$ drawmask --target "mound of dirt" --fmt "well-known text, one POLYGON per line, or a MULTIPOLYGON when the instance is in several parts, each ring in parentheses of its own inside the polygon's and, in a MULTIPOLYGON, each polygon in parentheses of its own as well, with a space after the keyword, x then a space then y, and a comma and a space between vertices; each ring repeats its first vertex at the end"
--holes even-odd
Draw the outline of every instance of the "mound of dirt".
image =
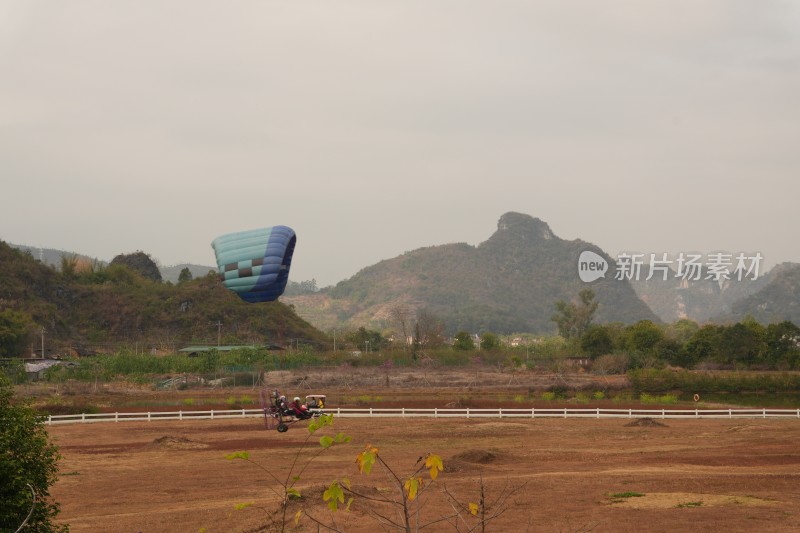
POLYGON ((454 456, 452 459, 458 461, 475 464, 488 464, 493 462, 497 459, 497 455, 487 450, 475 449, 471 449, 460 453, 454 456))
POLYGON ((625 427, 669 427, 663 423, 648 417, 643 418, 637 419, 629 423, 625 424, 625 427))
POLYGON ((209 445, 204 443, 196 442, 184 437, 164 436, 156 439, 151 443, 150 442, 149 447, 156 448, 185 450, 186 449, 201 449, 210 447, 209 445))

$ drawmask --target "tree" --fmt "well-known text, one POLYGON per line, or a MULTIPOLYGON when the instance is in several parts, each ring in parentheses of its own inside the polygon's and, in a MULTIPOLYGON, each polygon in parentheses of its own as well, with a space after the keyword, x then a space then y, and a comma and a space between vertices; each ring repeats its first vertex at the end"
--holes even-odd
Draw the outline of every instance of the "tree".
POLYGON ((29 346, 32 338, 32 330, 34 325, 30 316, 24 313, 10 309, 0 312, 0 357, 17 357, 24 353, 29 346))
POLYGON ((669 338, 681 344, 686 343, 699 329, 699 325, 695 322, 688 319, 681 319, 667 327, 666 333, 669 338))
POLYGON ((57 480, 59 454, 56 446, 51 443, 40 416, 26 403, 12 403, 13 388, 7 378, 0 372, 0 480, 0 531, 16 531, 28 517, 24 531, 48 532, 67 531, 67 527, 53 523, 59 511, 59 505, 49 500, 49 487, 57 480))
POLYGON ((718 362, 725 364, 743 364, 748 366, 760 362, 767 346, 764 341, 765 329, 756 322, 742 322, 723 328, 718 339, 718 362))
POLYGON ((579 303, 560 300, 555 303, 556 312, 550 319, 556 323, 559 335, 566 339, 576 338, 580 338, 589 326, 598 307, 598 302, 594 301, 595 293, 590 289, 585 289, 579 292, 579 303))
POLYGON ((581 337, 581 349, 585 352, 589 354, 592 359, 611 353, 613 349, 613 341, 606 327, 597 325, 593 325, 588 328, 581 337))
MULTIPOLYGON (((269 524, 258 530, 283 532, 291 528, 293 522, 295 527, 303 516, 310 518, 317 526, 337 532, 337 528, 327 526, 303 509, 296 512, 292 521, 287 513, 289 504, 293 500, 301 500, 303 496, 297 486, 302 476, 316 458, 334 445, 339 445, 349 443, 352 438, 339 432, 334 436, 324 435, 319 440, 319 446, 316 451, 306 449, 311 439, 320 429, 333 427, 333 414, 319 416, 308 424, 308 432, 292 461, 288 465, 288 469, 283 477, 251 459, 248 451, 241 451, 226 455, 227 460, 243 460, 256 466, 266 473, 279 488, 269 486, 270 490, 282 500, 277 512, 272 513, 269 524)), ((339 500, 336 496, 328 506, 334 511, 337 507, 339 500)), ((241 503, 234 507, 239 510, 249 507, 253 503, 241 503)), ((331 500, 330 489, 324 495, 325 502, 331 500)), ((342 494, 342 504, 344 499, 342 494)))
POLYGON ((688 340, 684 346, 684 367, 690 367, 703 360, 711 359, 717 356, 719 348, 719 340, 723 326, 707 325, 701 328, 688 340))
POLYGON ((361 326, 357 331, 349 333, 345 336, 345 340, 353 344, 357 349, 365 352, 381 350, 387 342, 379 332, 372 330, 368 330, 361 326))
POLYGON ((785 321, 777 324, 771 324, 767 326, 765 336, 766 345, 765 358, 773 367, 778 366, 788 368, 795 368, 800 362, 800 328, 790 321, 785 321))
POLYGON ((193 279, 193 275, 188 267, 184 267, 180 272, 178 279, 178 284, 190 281, 193 279))
POLYGON ((664 333, 660 327, 648 320, 641 320, 627 328, 628 339, 627 340, 628 347, 632 350, 644 353, 648 353, 652 352, 654 348, 664 337, 664 333))
POLYGON ((461 331, 456 334, 453 346, 455 350, 466 351, 475 350, 475 344, 469 332, 461 331))
POLYGON ((487 333, 482 334, 480 340, 480 346, 481 350, 494 350, 500 348, 501 344, 498 336, 489 332, 485 332, 487 333))
POLYGON ((412 312, 407 306, 398 304, 393 306, 389 309, 389 321, 396 326, 402 334, 403 338, 402 340, 404 348, 407 346, 407 340, 409 337, 411 332, 409 331, 413 316, 412 312))
POLYGON ((442 321, 437 315, 427 308, 420 308, 417 312, 415 328, 416 340, 423 349, 434 347, 442 345, 444 341, 443 337, 444 325, 442 321))

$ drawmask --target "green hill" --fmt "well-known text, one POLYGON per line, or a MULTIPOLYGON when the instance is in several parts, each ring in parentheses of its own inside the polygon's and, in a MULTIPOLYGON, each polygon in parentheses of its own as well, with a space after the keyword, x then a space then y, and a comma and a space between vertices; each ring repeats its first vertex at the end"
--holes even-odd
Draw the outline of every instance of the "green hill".
POLYGON ((295 314, 291 308, 279 302, 247 304, 223 287, 216 275, 212 274, 178 285, 150 281, 124 265, 105 265, 82 262, 62 273, 38 261, 29 253, 21 252, 0 241, 0 313, 11 312, 25 315, 31 335, 44 327, 47 350, 77 352, 110 351, 125 345, 142 349, 168 351, 190 342, 216 343, 219 335, 222 342, 228 344, 290 343, 298 339, 305 343, 323 345, 328 343, 327 337, 295 314))
POLYGON ((576 298, 580 290, 590 286, 595 292, 599 306, 595 321, 631 323, 642 319, 659 320, 637 296, 627 282, 604 278, 587 285, 577 275, 578 257, 583 250, 591 250, 603 256, 613 266, 611 258, 596 246, 580 240, 568 241, 555 236, 545 222, 524 214, 508 213, 500 218, 497 231, 486 241, 476 247, 466 244, 449 244, 418 249, 363 269, 353 277, 317 294, 284 299, 296 306, 301 316, 309 317, 320 327, 369 324, 374 327, 388 324, 393 307, 402 306, 414 309, 427 308, 444 321, 448 331, 490 331, 498 333, 525 332, 553 332, 555 328, 551 319, 556 301, 576 298))
POLYGON ((800 322, 800 264, 792 263, 784 263, 777 266, 770 271, 768 282, 759 291, 736 302, 731 307, 731 312, 715 318, 716 322, 738 322, 749 316, 762 323, 777 323, 787 320, 796 324, 800 322))

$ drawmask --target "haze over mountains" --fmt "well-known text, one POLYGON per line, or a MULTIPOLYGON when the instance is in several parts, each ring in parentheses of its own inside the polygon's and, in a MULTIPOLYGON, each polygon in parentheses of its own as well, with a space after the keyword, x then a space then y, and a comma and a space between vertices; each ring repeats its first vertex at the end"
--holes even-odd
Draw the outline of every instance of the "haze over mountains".
MULTIPOLYGON (((623 280, 613 279, 616 266, 613 258, 595 245, 581 240, 564 240, 554 234, 546 222, 525 214, 510 212, 500 216, 495 234, 477 246, 461 243, 446 244, 417 249, 367 267, 335 286, 316 291, 289 290, 280 300, 294 307, 299 315, 321 330, 365 326, 377 329, 392 329, 392 317, 399 312, 427 309, 443 320, 449 332, 459 331, 509 333, 519 332, 554 333, 552 317, 556 300, 574 300, 582 289, 592 288, 599 303, 595 321, 631 323, 643 319, 668 322, 686 318, 698 321, 737 321, 749 315, 766 322, 785 320, 800 322, 800 265, 785 263, 755 279, 719 282, 705 279, 682 283, 678 277, 623 280), (592 251, 610 263, 606 276, 591 283, 583 283, 578 276, 578 258, 582 251, 592 251)), ((182 268, 189 267, 194 277, 204 276, 215 267, 198 265, 178 265, 170 267, 160 266, 164 280, 175 282, 182 268)), ((58 265, 63 252, 43 250, 43 262, 58 265)), ((27 248, 36 259, 40 249, 14 245, 19 248, 27 248)))

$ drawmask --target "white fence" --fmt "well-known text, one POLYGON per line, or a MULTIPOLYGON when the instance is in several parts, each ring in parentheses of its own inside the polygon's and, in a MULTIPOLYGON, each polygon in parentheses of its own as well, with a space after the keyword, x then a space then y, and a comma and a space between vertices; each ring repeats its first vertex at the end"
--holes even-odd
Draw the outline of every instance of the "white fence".
MULTIPOLYGON (((337 417, 391 417, 414 418, 513 418, 517 419, 554 418, 649 418, 672 419, 771 418, 800 419, 800 409, 770 409, 766 408, 748 409, 634 409, 568 408, 499 408, 491 409, 457 408, 338 408, 325 410, 325 414, 333 414, 337 417)), ((46 419, 47 424, 89 423, 110 422, 176 420, 206 420, 263 417, 265 412, 261 409, 122 413, 77 414, 71 415, 49 415, 46 419)))

